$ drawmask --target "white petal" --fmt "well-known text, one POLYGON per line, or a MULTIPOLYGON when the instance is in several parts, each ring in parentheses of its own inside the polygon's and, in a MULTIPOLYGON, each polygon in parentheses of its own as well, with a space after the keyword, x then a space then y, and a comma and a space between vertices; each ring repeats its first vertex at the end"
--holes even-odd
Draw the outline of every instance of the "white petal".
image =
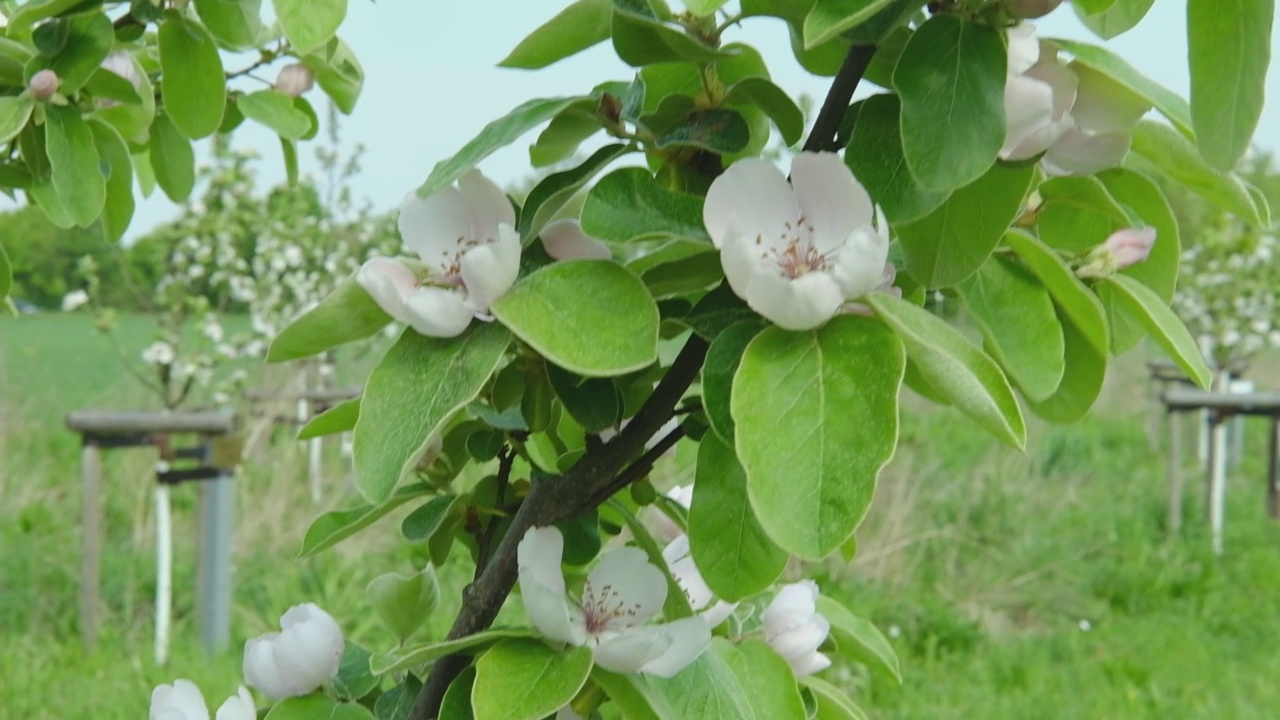
POLYGON ((764 624, 766 635, 771 635, 805 623, 816 611, 816 599, 819 593, 818 587, 814 581, 808 579, 786 585, 779 590, 760 618, 764 624))
POLYGON ((676 501, 686 509, 690 509, 693 497, 693 484, 687 485, 676 485, 667 491, 666 496, 676 501))
POLYGON ((557 528, 551 526, 529 529, 518 545, 517 556, 519 585, 524 606, 530 621, 544 637, 560 642, 578 645, 583 644, 583 631, 572 622, 566 598, 566 589, 561 567, 563 548, 563 536, 557 528))
POLYGON ((1008 50, 1007 71, 1009 75, 1019 75, 1025 72, 1038 61, 1041 51, 1040 43, 1037 39, 1035 26, 1030 23, 1022 23, 1016 26, 1010 27, 1007 31, 1008 50))
POLYGON ((255 703, 247 688, 241 684, 238 691, 237 695, 231 696, 220 706, 216 713, 215 720, 256 720, 257 715, 255 703))
POLYGON ((406 301, 407 323, 421 334, 431 337, 455 337, 465 330, 474 316, 474 311, 469 305, 465 294, 461 288, 447 288, 432 286, 425 286, 417 289, 406 301))
POLYGON ((690 545, 688 535, 682 532, 664 547, 662 554, 664 560, 670 565, 683 559, 689 556, 690 552, 690 545))
MULTIPOLYGON (((273 666, 276 685, 270 689, 259 686, 262 691, 275 699, 308 694, 337 675, 344 646, 341 630, 334 619, 314 604, 309 603, 290 608, 281 619, 282 632, 263 636, 259 644, 260 662, 273 666)), ((246 645, 246 666, 248 663, 248 645, 246 645)))
POLYGON ((209 712, 201 692, 193 682, 185 679, 176 679, 173 684, 162 684, 154 688, 152 693, 149 714, 150 720, 166 720, 173 718, 180 720, 208 720, 209 712))
POLYGON ((736 228, 753 242, 756 236, 774 238, 782 233, 787 222, 794 223, 799 217, 800 207, 790 186, 779 169, 766 160, 754 157, 737 161, 712 182, 705 199, 703 213, 705 225, 716 247, 722 247, 731 230, 736 228))
POLYGON ((1051 146, 1042 161, 1046 171, 1051 175, 1092 174, 1121 164, 1131 145, 1132 137, 1129 132, 1119 132, 1095 134, 1086 133, 1077 128, 1072 128, 1064 133, 1060 139, 1051 146))
POLYGON ((798 659, 794 661, 789 661, 796 676, 801 677, 815 673, 825 669, 831 665, 831 660, 824 654, 815 652, 803 658, 798 659))
POLYGON ((670 644, 659 656, 643 664, 640 671, 665 678, 672 677, 697 659, 709 646, 711 639, 710 625, 698 617, 681 619, 658 627, 670 640, 670 644))
POLYGON ((672 645, 674 638, 657 627, 651 626, 637 626, 607 635, 601 639, 594 649, 594 659, 596 664, 610 671, 621 673, 629 673, 638 671, 647 663, 659 657, 672 645))
POLYGON ((1078 76, 1056 58, 1056 51, 1050 49, 1042 50, 1041 61, 1025 73, 1026 77, 1034 78, 1048 84, 1052 88, 1054 99, 1053 116, 1056 121, 1067 115, 1075 102, 1079 83, 1078 76))
POLYGON ((763 247, 755 242, 755 236, 744 236, 734 229, 727 237, 720 250, 722 268, 730 286, 737 295, 744 299, 753 278, 762 271, 776 273, 772 266, 777 264, 762 257, 763 247))
POLYGON ((698 611, 702 610, 708 606, 714 598, 714 593, 706 583, 695 563, 691 556, 687 556, 670 565, 671 572, 684 592, 693 610, 698 611))
MULTIPOLYGON (((878 289, 884 281, 884 269, 888 256, 888 234, 882 230, 867 225, 855 230, 837 253, 829 258, 829 272, 839 286, 844 299, 854 299, 878 289)), ((880 228, 886 227, 883 221, 880 228)))
POLYGON ((829 622, 819 614, 814 614, 809 622, 773 636, 767 636, 769 644, 780 654, 789 658, 801 657, 817 651, 826 638, 829 632, 829 622))
POLYGON ((834 315, 844 300, 840 286, 832 276, 823 272, 811 272, 793 280, 783 277, 776 273, 762 272, 755 275, 748 286, 745 299, 751 308, 780 327, 790 330, 808 330, 823 324, 834 315))
POLYGON ((496 239, 498 224, 506 224, 513 227, 517 224, 514 208, 504 192, 495 184, 476 169, 471 169, 458 180, 458 187, 466 201, 470 212, 471 222, 471 239, 489 241, 496 239))
POLYGON ((699 617, 706 623, 707 627, 713 629, 717 627, 732 615, 739 603, 729 603, 722 601, 717 601, 708 609, 699 614, 699 617))
POLYGON ((413 272, 402 263, 391 258, 383 257, 374 257, 365 262, 356 274, 356 281, 370 296, 381 309, 397 321, 404 323, 408 322, 405 306, 405 299, 415 291, 417 282, 413 272))
POLYGON ((1127 132, 1152 108, 1151 104, 1137 94, 1108 77, 1077 62, 1072 62, 1070 68, 1078 77, 1077 97, 1071 112, 1077 127, 1092 133, 1127 132))
POLYGON ((490 305, 508 291, 516 279, 519 270, 520 246, 518 236, 512 226, 503 224, 498 229, 499 239, 494 242, 475 247, 465 253, 460 262, 461 276, 467 291, 467 299, 475 313, 488 313, 490 305))
POLYGON ((276 700, 291 696, 293 688, 276 663, 272 646, 279 633, 270 633, 248 640, 245 645, 242 669, 246 685, 257 689, 269 698, 276 700))
POLYGON ((419 197, 414 193, 407 194, 400 207, 398 226, 405 247, 419 256, 423 262, 444 275, 461 247, 460 241, 471 239, 471 221, 469 204, 456 187, 446 187, 426 198, 419 197))
POLYGON ((666 578, 661 570, 650 563, 644 551, 633 547, 622 547, 607 552, 589 574, 583 593, 583 605, 610 608, 621 605, 626 611, 610 618, 605 625, 608 630, 618 630, 642 623, 662 610, 667 594, 666 578))
POLYGON ((1004 102, 1006 121, 1006 137, 999 154, 1002 159, 1024 159, 1035 156, 1046 149, 1051 141, 1039 148, 1027 143, 1028 138, 1053 123, 1054 95, 1050 85, 1039 80, 1022 75, 1008 77, 1006 85, 1004 102))
POLYGON ((563 260, 583 258, 602 259, 612 259, 612 253, 605 243, 586 235, 577 219, 568 218, 554 221, 546 225, 540 232, 541 241, 547 254, 557 260, 563 260))
POLYGON ((814 229, 814 245, 819 252, 825 254, 839 247, 856 228, 870 223, 873 218, 873 207, 869 195, 840 157, 833 153, 802 152, 793 159, 791 169, 791 181, 796 199, 806 220, 814 229))

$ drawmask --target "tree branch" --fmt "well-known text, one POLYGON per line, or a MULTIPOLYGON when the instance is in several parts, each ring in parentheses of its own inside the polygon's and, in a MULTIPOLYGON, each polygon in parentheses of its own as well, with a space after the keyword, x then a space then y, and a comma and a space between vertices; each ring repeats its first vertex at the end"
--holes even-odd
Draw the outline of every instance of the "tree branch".
POLYGON ((866 71, 877 48, 873 45, 854 45, 850 49, 827 94, 815 120, 812 130, 803 147, 805 151, 818 152, 839 150, 839 145, 836 139, 840 124, 851 102, 853 94, 866 71))

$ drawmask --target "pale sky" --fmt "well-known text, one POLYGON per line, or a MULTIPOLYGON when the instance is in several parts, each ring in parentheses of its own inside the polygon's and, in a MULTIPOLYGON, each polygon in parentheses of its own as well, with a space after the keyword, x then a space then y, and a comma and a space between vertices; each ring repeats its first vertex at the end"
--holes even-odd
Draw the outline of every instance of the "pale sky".
MULTIPOLYGON (((503 0, 477 1, 405 0, 350 0, 349 16, 339 33, 361 59, 366 77, 362 96, 343 126, 343 141, 367 145, 362 174, 352 183, 356 197, 368 197, 378 209, 390 208, 425 179, 435 163, 456 151, 486 123, 529 98, 581 94, 603 80, 629 80, 634 72, 616 59, 608 42, 540 71, 507 70, 494 66, 523 36, 559 11, 568 0, 503 0)), ((1190 92, 1186 56, 1185 0, 1158 0, 1140 26, 1105 44, 1150 77, 1185 97, 1190 92)), ((773 18, 752 18, 725 34, 725 41, 742 40, 761 49, 776 83, 794 95, 805 91, 820 100, 830 80, 805 74, 791 57, 785 24, 773 18)), ((276 183, 284 178, 278 139, 247 121, 234 135, 234 144, 256 148, 264 158, 260 165, 262 183, 276 183)), ((481 170, 503 186, 531 174, 526 150, 536 132, 481 163, 481 170)), ((1255 137, 1257 146, 1280 152, 1280 73, 1271 72, 1267 81, 1267 103, 1255 137)), ((1079 21, 1066 5, 1036 23, 1041 37, 1057 36, 1101 43, 1079 21)), ((158 192, 140 205, 128 235, 133 237, 176 213, 173 205, 158 192)), ((303 172, 316 168, 310 144, 302 143, 299 153, 303 172)), ((324 97, 318 87, 308 95, 323 117, 324 97)), ((1272 36, 1272 55, 1280 59, 1280 46, 1272 36)), ((877 91, 870 85, 862 93, 877 91)))

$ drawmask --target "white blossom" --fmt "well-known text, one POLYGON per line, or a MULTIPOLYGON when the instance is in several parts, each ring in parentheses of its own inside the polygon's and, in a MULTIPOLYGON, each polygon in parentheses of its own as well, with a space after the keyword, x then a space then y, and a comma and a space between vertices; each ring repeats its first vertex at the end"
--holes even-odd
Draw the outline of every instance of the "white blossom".
POLYGON ((692 556, 688 534, 681 534, 667 545, 663 551, 663 559, 667 562, 670 573, 684 592, 692 610, 712 628, 717 627, 729 617, 737 607, 737 603, 728 603, 716 598, 714 593, 705 581, 692 556))
POLYGON ((291 607, 280 619, 281 632, 273 632, 248 640, 244 649, 243 672, 247 684, 275 700, 308 694, 336 676, 344 649, 344 640, 340 626, 330 615, 312 602, 291 607))
POLYGON ((171 365, 174 361, 176 357, 174 349, 169 343, 162 341, 156 341, 142 351, 141 358, 145 363, 153 365, 171 365))
MULTIPOLYGON (((209 720, 209 711, 201 692, 195 684, 185 679, 176 679, 173 684, 161 684, 153 690, 149 712, 149 720, 209 720)), ((248 690, 242 684, 236 695, 230 696, 217 710, 215 720, 256 720, 257 715, 255 703, 248 690)))
POLYGON ((72 312, 86 304, 89 300, 89 295, 84 289, 77 289, 66 294, 61 301, 61 308, 63 312, 72 312))
POLYGON ((827 638, 830 628, 828 620, 816 610, 816 601, 819 595, 819 587, 811 580, 802 580, 782 587, 761 616, 766 642, 787 661, 797 676, 805 676, 830 667, 831 659, 817 650, 827 638))
POLYGON ((1069 112, 1076 97, 1077 79, 1058 58, 1056 49, 1036 39, 1034 24, 1024 23, 1008 29, 1008 71, 1004 101, 1006 120, 1006 138, 998 156, 1005 160, 1024 160, 1043 153, 1075 124, 1069 112))
POLYGON ((1070 112, 1074 124, 1049 149, 1042 160, 1043 168, 1052 175, 1091 174, 1119 165, 1127 154, 1132 142, 1132 131, 1136 123, 1153 107, 1145 99, 1107 76, 1077 61, 1068 66, 1077 78, 1076 96, 1070 112))

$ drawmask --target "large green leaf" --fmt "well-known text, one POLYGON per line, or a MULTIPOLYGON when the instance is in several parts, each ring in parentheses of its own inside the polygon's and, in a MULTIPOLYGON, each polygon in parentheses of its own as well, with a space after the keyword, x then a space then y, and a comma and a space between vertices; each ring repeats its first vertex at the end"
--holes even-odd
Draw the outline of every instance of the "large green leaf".
POLYGON ((194 0, 196 10, 210 33, 221 46, 230 50, 247 50, 256 46, 263 31, 261 16, 261 0, 194 0))
POLYGON ((27 93, 21 95, 0 97, 0 143, 6 143, 16 137, 22 131, 31 115, 35 105, 34 99, 27 93))
POLYGON ((906 268, 917 281, 929 288, 948 287, 968 277, 983 264, 1017 216, 1035 173, 1034 165, 1015 166, 996 164, 975 182, 957 190, 939 207, 919 220, 896 227, 906 261, 906 268))
POLYGON ((803 27, 804 47, 809 50, 836 38, 841 34, 869 20, 884 8, 891 4, 895 0, 816 0, 805 19, 803 27))
MULTIPOLYGON (((101 12, 72 17, 67 22, 64 48, 45 63, 39 64, 55 71, 59 80, 58 91, 69 96, 84 86, 110 52, 114 42, 114 33, 111 20, 101 12)), ((35 70, 40 65, 29 65, 27 70, 35 70)))
POLYGON ((1171 300, 1176 286, 1181 254, 1181 241, 1178 223, 1169 202, 1156 184, 1140 173, 1124 168, 1115 168, 1096 175, 1116 201, 1136 213, 1144 223, 1156 229, 1157 239, 1146 260, 1123 269, 1123 273, 1139 280, 1167 301, 1171 300))
POLYGON ((706 584, 721 598, 733 602, 763 590, 777 579, 785 568, 789 554, 774 544, 759 523, 749 501, 746 477, 732 447, 713 434, 705 434, 699 446, 694 497, 688 516, 688 530, 691 552, 706 584))
POLYGON ((509 144, 530 130, 546 121, 570 105, 581 100, 580 96, 532 99, 518 106, 502 117, 490 122, 470 141, 451 157, 437 163, 426 180, 417 190, 419 196, 425 197, 451 184, 491 153, 509 144))
POLYGON ((647 0, 613 0, 614 8, 611 27, 611 35, 615 51, 620 59, 636 68, 656 63, 684 61, 705 63, 731 57, 735 54, 734 50, 713 47, 688 34, 678 25, 664 21, 656 16, 647 0))
POLYGON ((352 112, 362 89, 364 74, 363 69, 353 51, 339 38, 335 36, 322 48, 302 58, 303 64, 315 73, 317 83, 343 113, 348 114, 352 112))
POLYGON ((534 167, 542 167, 555 164, 572 158, 584 141, 603 129, 603 117, 597 112, 600 101, 588 98, 570 105, 553 117, 529 148, 530 161, 534 167))
MULTIPOLYGON (((114 126, 129 143, 136 145, 145 145, 148 141, 150 128, 156 115, 155 94, 151 80, 132 53, 124 54, 134 66, 134 75, 138 80, 137 94, 141 100, 139 104, 123 103, 97 109, 94 114, 99 118, 114 126)), ((104 74, 114 74, 104 70, 104 74)))
POLYGON ((585 683, 593 664, 592 651, 585 647, 570 647, 560 651, 552 649, 540 640, 526 639, 511 639, 500 642, 480 657, 476 664, 476 678, 472 693, 472 704, 476 720, 541 720, 572 700, 585 683))
MULTIPOLYGON (((340 662, 339 673, 333 680, 333 689, 339 697, 348 700, 358 700, 369 694, 379 683, 379 679, 371 673, 369 665, 370 651, 346 638, 340 662)), ((425 619, 425 614, 420 620, 425 619)))
POLYGON ((1108 301, 1107 293, 1113 293, 1116 302, 1141 321, 1153 338, 1184 371, 1203 388, 1208 389, 1212 378, 1212 373, 1205 362, 1193 337, 1165 300, 1139 281, 1124 275, 1116 275, 1099 283, 1098 290, 1104 301, 1108 301))
POLYGON ((356 397, 342 401, 327 409, 309 421, 299 430, 296 439, 301 440, 310 439, 352 430, 359 416, 360 398, 356 397))
POLYGON ((1080 177, 1057 177, 1041 184, 1037 191, 1043 200, 1038 212, 1037 225, 1040 239, 1050 247, 1075 253, 1080 253, 1102 243, 1116 229, 1129 225, 1129 219, 1124 208, 1115 200, 1102 182, 1094 176, 1080 177))
POLYGON ((226 104, 225 77, 217 45, 205 27, 174 12, 168 15, 160 25, 158 33, 161 73, 161 87, 165 111, 179 131, 188 139, 199 139, 215 133, 221 123, 226 104))
POLYGON ((273 0, 277 18, 294 51, 302 56, 322 46, 332 38, 346 16, 347 8, 347 0, 273 0))
POLYGON ((295 140, 304 138, 313 128, 311 117, 303 110, 294 105, 294 99, 277 90, 268 89, 258 91, 239 97, 236 104, 245 117, 256 121, 276 132, 280 137, 295 140))
POLYGON ((292 697, 282 700, 272 707, 264 717, 264 720, 314 720, 321 717, 327 720, 373 720, 374 716, 370 710, 360 704, 352 703, 341 703, 326 695, 312 694, 300 697, 292 697))
POLYGON ((728 642, 722 638, 713 638, 711 647, 680 672, 668 679, 650 678, 648 684, 670 709, 670 713, 663 716, 683 720, 761 720, 750 705, 746 690, 740 684, 735 673, 717 647, 728 642))
POLYGON ((982 331, 989 351, 1028 398, 1041 401, 1053 394, 1061 380, 1065 365, 1063 333, 1050 294, 1035 277, 1005 258, 994 257, 958 286, 966 306, 982 331))
POLYGON ((784 142, 790 146, 799 142, 804 132, 804 116, 802 111, 785 91, 766 78, 762 77, 749 77, 731 85, 726 94, 726 103, 732 106, 753 106, 764 112, 778 129, 784 142))
POLYGON ((778 653, 761 639, 748 638, 736 644, 719 639, 714 641, 709 651, 720 655, 735 675, 747 701, 757 720, 762 720, 805 717, 805 710, 792 669, 778 653))
MULTIPOLYGON (((374 704, 374 713, 377 720, 408 720, 413 705, 422 687, 422 682, 409 672, 400 684, 396 685, 379 696, 374 704)), ((447 714, 445 704, 442 704, 439 720, 461 720, 447 714)), ((474 678, 474 668, 469 668, 455 681, 455 685, 465 677, 474 678)), ((464 720, 470 720, 469 693, 470 686, 468 684, 466 716, 464 720)), ((446 703, 449 696, 446 691, 446 703)))
POLYGON ((943 192, 971 184, 990 169, 1004 140, 1004 93, 1006 78, 1006 49, 1001 33, 991 27, 963 21, 954 15, 937 15, 929 19, 912 34, 894 71, 893 82, 901 98, 901 133, 905 159, 914 177, 926 189, 943 192))
POLYGON ((1108 8, 1095 14, 1090 14, 1080 5, 1074 5, 1081 22, 1101 38, 1111 39, 1129 30, 1138 24, 1154 4, 1155 0, 1117 0, 1108 8))
POLYGON ((591 673, 591 678, 607 695, 611 704, 620 712, 624 720, 661 720, 672 717, 672 711, 666 703, 650 686, 645 676, 639 673, 625 674, 615 674, 596 666, 591 673))
POLYGON ((1147 100, 1162 114, 1187 135, 1192 135, 1191 114, 1187 101, 1175 93, 1165 88, 1141 73, 1125 60, 1106 48, 1081 42, 1055 38, 1048 41, 1070 53, 1076 61, 1108 77, 1147 100))
POLYGON ((361 412, 354 429, 353 458, 356 485, 364 496, 373 502, 380 502, 389 497, 401 478, 414 468, 429 442, 453 413, 475 399, 493 373, 510 343, 510 334, 498 323, 474 323, 460 336, 446 339, 426 337, 407 329, 370 374, 361 403, 361 412))
MULTIPOLYGON (((1041 401, 1032 401, 1027 404, 1035 414, 1051 422, 1062 424, 1072 423, 1083 417, 1093 405, 1101 391, 1107 367, 1106 350, 1097 348, 1093 339, 1083 333, 1064 312, 1060 316, 1065 344, 1065 368, 1061 382, 1053 395, 1041 401)), ((1100 304, 1097 312, 1102 313, 1100 304)))
POLYGON ((46 129, 46 151, 51 170, 51 180, 53 188, 75 224, 85 228, 91 225, 103 211, 106 198, 106 183, 100 164, 100 158, 95 145, 93 133, 76 108, 65 106, 49 105, 45 107, 46 129))
POLYGON ((356 281, 353 275, 342 282, 316 306, 293 320, 273 339, 266 356, 266 362, 283 362, 311 356, 342 344, 370 336, 387 325, 392 320, 356 281))
POLYGON ((85 4, 85 0, 30 0, 7 12, 8 16, 8 33, 15 34, 21 32, 43 19, 62 16, 85 4))
POLYGON ((545 67, 597 44, 609 38, 613 5, 610 0, 576 0, 525 38, 498 65, 504 67, 534 69, 545 67))
POLYGON ((307 557, 330 547, 364 529, 399 506, 411 499, 433 491, 430 487, 423 483, 418 483, 399 488, 388 500, 377 505, 364 505, 348 510, 326 512, 315 519, 308 528, 297 558, 307 557))
POLYGON ((135 209, 133 186, 133 163, 127 144, 113 127, 98 119, 91 119, 88 124, 92 133, 99 160, 110 170, 105 182, 105 201, 101 217, 101 224, 106 238, 112 245, 121 239, 131 220, 135 209))
POLYGON ((630 151, 627 145, 611 144, 597 150, 588 158, 574 168, 550 174, 538 182, 526 197, 519 219, 518 231, 525 240, 536 238, 544 227, 556 216, 582 187, 612 162, 630 151))
POLYGON ((932 191, 924 188, 909 171, 903 153, 900 125, 900 102, 896 94, 881 94, 870 97, 851 108, 852 127, 844 159, 871 197, 883 210, 889 221, 895 225, 915 221, 929 214, 945 202, 951 193, 932 191))
POLYGON ((1210 164, 1222 170, 1231 170, 1247 150, 1262 112, 1266 90, 1266 76, 1270 60, 1275 0, 1187 0, 1188 53, 1191 82, 1190 94, 1191 114, 1200 153, 1210 164))
POLYGON ((665 132, 654 140, 654 147, 661 149, 676 147, 686 147, 704 150, 720 155, 730 155, 744 150, 750 141, 751 134, 749 125, 742 114, 726 108, 714 108, 706 110, 695 110, 684 115, 681 123, 665 132))
POLYGON ((816 603, 817 609, 830 623, 832 636, 836 641, 839 654, 885 674, 901 683, 902 679, 898 657, 888 641, 874 624, 854 614, 830 596, 823 594, 818 597, 816 603))
POLYGON ((817 705, 815 720, 868 720, 868 716, 858 707, 846 693, 836 686, 814 675, 810 675, 801 679, 801 683, 811 692, 817 705))
POLYGON ((447 655, 469 651, 478 651, 505 640, 535 638, 535 634, 532 630, 524 629, 498 628, 486 630, 455 640, 432 641, 409 649, 401 649, 391 653, 374 655, 371 661, 371 668, 375 674, 382 675, 399 672, 424 665, 447 655))
POLYGON ((873 496, 878 472, 893 454, 897 438, 897 398, 906 359, 900 342, 885 325, 867 317, 838 316, 819 329, 792 333, 773 326, 760 333, 748 346, 734 380, 731 405, 739 456, 746 474, 751 505, 764 530, 781 547, 806 559, 820 559, 843 544, 861 521, 873 496))
POLYGON ((1105 313, 1099 300, 1075 275, 1054 250, 1032 236, 1020 230, 1010 230, 1003 239, 1047 289, 1055 302, 1077 327, 1079 335, 1085 337, 1092 346, 1105 357, 1109 347, 1109 336, 1105 313))
POLYGON ((1148 120, 1141 120, 1134 129, 1132 150, 1161 171, 1211 203, 1240 217, 1246 221, 1262 227, 1270 226, 1270 215, 1266 205, 1256 202, 1247 184, 1234 174, 1217 170, 1203 160, 1191 142, 1166 125, 1148 120))
POLYGON ((643 168, 622 168, 605 176, 589 192, 582 210, 581 219, 583 230, 589 235, 609 243, 627 243, 643 241, 670 240, 690 241, 712 247, 702 219, 702 200, 696 196, 666 189, 654 179, 653 175, 643 168))
POLYGON ((610 261, 598 260, 572 260, 553 263, 522 279, 491 307, 494 316, 517 336, 554 364, 585 377, 605 377, 619 375, 644 368, 656 360, 659 318, 656 304, 640 279, 624 268, 610 261))
POLYGON ((548 378, 556 396, 573 419, 588 433, 599 433, 617 426, 623 415, 623 400, 618 389, 612 380, 601 378, 580 378, 554 365, 548 365, 546 369, 548 378))
POLYGON ((1026 429, 1018 404, 1005 376, 996 363, 955 329, 930 312, 907 301, 874 292, 865 298, 879 317, 899 335, 911 360, 931 387, 1001 440, 1020 449, 1025 445, 1026 429))
MULTIPOLYGON (((745 348, 766 324, 757 319, 751 319, 727 327, 715 337, 708 350, 701 374, 701 383, 704 409, 712 429, 726 442, 732 445, 734 440, 734 428, 730 407, 732 383, 745 348)), ((719 265, 718 255, 712 254, 713 260, 719 265)))

